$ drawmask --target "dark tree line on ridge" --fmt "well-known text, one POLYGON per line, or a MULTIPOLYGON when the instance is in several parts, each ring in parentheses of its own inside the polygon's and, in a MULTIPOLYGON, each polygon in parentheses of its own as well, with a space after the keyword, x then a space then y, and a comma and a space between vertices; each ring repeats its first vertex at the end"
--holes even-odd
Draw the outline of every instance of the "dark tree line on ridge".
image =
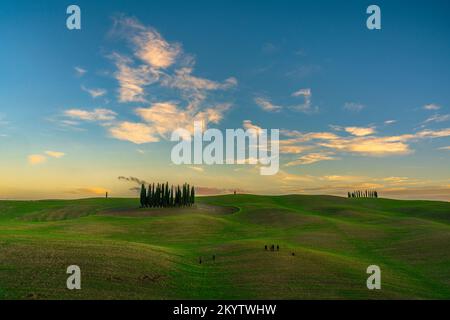
POLYGON ((190 187, 190 185, 186 183, 180 187, 179 185, 175 187, 172 184, 169 189, 169 185, 166 181, 165 185, 164 183, 150 184, 147 189, 143 183, 141 187, 140 200, 141 208, 148 207, 184 207, 193 205, 195 202, 195 191, 194 186, 190 187))
POLYGON ((378 198, 378 192, 374 190, 355 190, 357 191, 349 192, 348 193, 348 198, 378 198))

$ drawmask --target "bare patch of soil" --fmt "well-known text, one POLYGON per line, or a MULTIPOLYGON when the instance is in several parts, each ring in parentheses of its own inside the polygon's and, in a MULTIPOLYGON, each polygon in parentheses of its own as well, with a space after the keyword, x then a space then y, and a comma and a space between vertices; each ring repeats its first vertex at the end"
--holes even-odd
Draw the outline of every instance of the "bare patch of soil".
POLYGON ((221 215, 232 214, 238 211, 238 209, 234 207, 217 206, 208 204, 196 204, 192 207, 174 208, 138 208, 132 209, 128 208, 110 209, 97 213, 100 215, 116 216, 137 217, 151 217, 172 215, 187 214, 200 214, 221 215))

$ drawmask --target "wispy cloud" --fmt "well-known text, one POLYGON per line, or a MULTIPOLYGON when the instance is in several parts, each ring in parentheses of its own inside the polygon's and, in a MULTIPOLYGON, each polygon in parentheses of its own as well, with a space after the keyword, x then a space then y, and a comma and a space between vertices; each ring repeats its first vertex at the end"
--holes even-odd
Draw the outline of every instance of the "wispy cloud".
POLYGON ((187 130, 192 133, 194 121, 202 121, 205 127, 206 127, 208 123, 218 123, 222 120, 224 112, 225 112, 232 106, 229 104, 222 104, 199 111, 188 109, 183 109, 173 102, 165 102, 163 103, 154 103, 148 108, 137 108, 135 111, 137 115, 151 127, 154 131, 164 138, 168 138, 168 134, 177 129, 182 128, 187 130))
POLYGON ((114 18, 114 23, 113 32, 122 36, 132 44, 135 56, 137 57, 150 66, 156 69, 162 69, 167 68, 174 64, 177 57, 182 51, 180 43, 171 43, 164 39, 156 29, 144 25, 134 18, 122 15, 114 18))
POLYGON ((374 128, 370 127, 346 127, 345 130, 347 132, 355 136, 356 136, 360 137, 374 134, 376 132, 374 128))
POLYGON ((29 164, 32 165, 37 165, 46 163, 49 157, 57 159, 61 158, 66 155, 65 154, 64 152, 56 151, 51 151, 49 150, 44 152, 44 154, 34 154, 28 155, 27 159, 29 164))
POLYGON ((388 125, 393 124, 397 122, 397 120, 387 120, 383 123, 386 125, 388 125))
POLYGON ((100 187, 80 187, 82 188, 77 188, 68 192, 73 194, 88 195, 103 196, 110 190, 100 187))
POLYGON ((37 154, 32 154, 30 155, 29 155, 27 159, 28 159, 28 163, 31 165, 37 165, 45 163, 47 161, 47 157, 43 156, 45 155, 37 154))
MULTIPOLYGON (((160 138, 168 139, 170 133, 177 129, 182 128, 187 130, 192 133, 194 122, 201 121, 206 129, 208 123, 219 123, 222 119, 225 112, 232 106, 229 104, 220 104, 198 111, 194 109, 182 109, 176 103, 170 102, 156 103, 147 108, 137 108, 133 111, 141 120, 141 122, 123 121, 116 120, 117 115, 114 111, 106 109, 95 109, 91 111, 79 109, 72 109, 64 111, 64 115, 73 119, 85 121, 94 121, 101 122, 101 125, 108 125, 108 130, 110 137, 138 144, 150 143, 160 141, 160 138)), ((79 123, 76 122, 70 125, 76 125, 79 123)), ((73 120, 63 120, 67 122, 73 120)))
MULTIPOLYGON (((283 146, 307 146, 312 149, 324 150, 331 149, 335 152, 341 152, 369 156, 378 156, 403 155, 411 153, 410 143, 424 139, 429 139, 446 137, 450 136, 450 128, 439 130, 425 130, 412 134, 406 134, 395 136, 388 136, 380 137, 372 135, 357 135, 348 137, 340 136, 334 133, 326 132, 317 132, 303 133, 296 131, 281 131, 288 138, 281 141, 280 144, 283 146)), ((369 133, 364 131, 357 134, 369 133)))
POLYGON ((343 107, 344 109, 345 110, 353 112, 359 112, 365 108, 365 105, 361 104, 362 103, 350 102, 346 102, 343 107))
POLYGON ((301 89, 296 91, 291 95, 294 97, 303 97, 304 99, 304 103, 302 104, 296 105, 291 107, 291 109, 305 113, 313 113, 318 111, 319 109, 317 106, 315 107, 312 106, 312 90, 309 88, 304 88, 306 89, 301 89))
POLYGON ((318 143, 318 145, 324 147, 340 151, 372 156, 401 155, 410 153, 411 150, 401 137, 376 137, 371 136, 367 137, 341 138, 336 140, 324 141, 318 143))
MULTIPOLYGON (((313 107, 312 104, 312 91, 308 87, 304 89, 300 89, 291 94, 291 97, 298 98, 303 98, 304 102, 300 104, 296 104, 294 103, 286 107, 288 109, 305 113, 306 114, 316 113, 319 109, 317 106, 313 107)), ((256 104, 260 107, 265 111, 272 112, 278 112, 284 109, 284 107, 280 105, 276 105, 271 102, 269 98, 263 97, 256 97, 254 100, 256 104)))
POLYGON ((281 106, 275 105, 268 100, 268 99, 262 97, 258 97, 254 99, 255 103, 265 111, 272 112, 277 112, 281 110, 282 108, 281 106))
POLYGON ((325 175, 327 176, 322 176, 318 178, 320 180, 334 182, 347 182, 366 181, 367 179, 367 177, 358 176, 344 175, 325 175))
POLYGON ((165 40, 154 28, 148 27, 140 23, 137 19, 121 15, 114 18, 114 25, 111 34, 118 36, 126 41, 130 44, 134 56, 140 60, 142 64, 136 65, 133 58, 115 52, 109 56, 115 63, 117 70, 114 74, 119 84, 119 102, 146 102, 146 96, 145 87, 159 81, 162 74, 162 70, 171 66, 176 62, 176 58, 181 54, 181 45, 175 43, 172 44, 165 40))
POLYGON ((98 109, 94 109, 93 111, 89 111, 80 109, 71 109, 64 111, 64 115, 71 118, 76 119, 87 121, 108 121, 116 119, 117 113, 111 110, 107 109, 100 108, 98 109))
POLYGON ((221 82, 196 76, 194 72, 195 59, 190 55, 184 53, 180 43, 167 41, 156 29, 144 25, 134 18, 127 17, 122 15, 115 19, 112 34, 126 40, 130 45, 132 55, 126 55, 115 52, 110 55, 116 66, 117 70, 114 75, 119 83, 119 103, 133 102, 148 103, 150 107, 141 107, 134 110, 136 115, 141 118, 141 122, 131 122, 127 121, 115 123, 109 130, 111 136, 120 139, 140 144, 159 140, 160 137, 167 138, 168 133, 179 128, 187 129, 192 132, 194 120, 201 121, 206 125, 210 123, 218 123, 222 120, 224 112, 231 107, 230 103, 218 102, 214 99, 213 92, 219 90, 228 90, 236 86, 238 82, 236 78, 230 77, 221 82), (153 97, 148 101, 147 87, 152 85, 157 87, 173 96, 173 101, 159 101, 153 97))
POLYGON ((423 109, 428 110, 430 110, 435 111, 441 109, 441 106, 431 103, 433 104, 428 104, 423 106, 423 109))
POLYGON ((77 66, 75 66, 74 69, 77 76, 81 77, 87 73, 87 70, 81 67, 77 66))
POLYGON ((204 172, 204 168, 203 167, 195 166, 189 166, 189 169, 193 170, 197 172, 204 172))
POLYGON ((323 68, 319 65, 310 64, 308 65, 303 64, 297 67, 290 67, 288 72, 286 74, 288 77, 298 79, 302 79, 321 72, 323 68))
POLYGON ((82 85, 81 88, 84 91, 90 94, 92 98, 96 98, 101 97, 107 94, 107 90, 99 88, 88 88, 82 85))
POLYGON ((132 60, 117 53, 114 53, 110 56, 115 63, 117 70, 114 74, 119 84, 119 102, 125 103, 126 102, 146 102, 145 93, 145 87, 158 81, 160 77, 160 73, 155 69, 147 65, 141 65, 137 67, 131 67, 132 60))
POLYGON ((141 144, 160 141, 159 139, 155 134, 155 130, 151 127, 145 124, 141 123, 137 123, 125 121, 121 122, 114 126, 109 128, 110 135, 115 138, 120 140, 127 141, 137 144, 141 144))
POLYGON ((304 152, 313 148, 312 146, 307 146, 289 145, 283 145, 281 140, 280 153, 285 154, 299 154, 304 152))
POLYGON ((226 90, 231 88, 237 85, 237 80, 233 77, 228 78, 222 83, 215 81, 203 78, 197 77, 192 75, 193 69, 188 67, 184 67, 176 70, 175 71, 174 75, 171 76, 166 74, 162 80, 162 84, 169 87, 176 88, 184 90, 220 90, 218 89, 226 90))
POLYGON ((45 151, 45 154, 51 157, 56 158, 60 158, 66 155, 65 154, 64 152, 54 151, 45 151))
POLYGON ((114 52, 111 57, 115 62, 117 69, 115 75, 120 85, 119 92, 119 102, 146 102, 145 87, 157 82, 162 86, 181 90, 186 98, 203 101, 205 97, 204 91, 226 90, 237 85, 237 80, 233 77, 228 78, 223 83, 193 75, 193 66, 195 62, 193 57, 183 53, 181 44, 167 41, 156 29, 143 25, 136 19, 123 16, 116 18, 113 33, 118 35, 130 42, 134 57, 138 58, 142 64, 136 66, 132 58, 114 52))
POLYGON ((311 89, 307 88, 305 89, 301 89, 292 93, 292 96, 297 97, 301 96, 305 97, 305 100, 309 99, 311 97, 312 93, 311 94, 311 89))
POLYGON ((298 159, 287 163, 286 165, 287 167, 291 166, 300 165, 306 165, 311 164, 322 161, 329 160, 336 160, 336 158, 332 156, 335 153, 327 152, 323 152, 321 153, 313 153, 307 154, 298 158, 298 159))
POLYGON ((436 122, 437 123, 444 122, 450 120, 450 114, 440 115, 441 114, 436 114, 426 119, 424 123, 436 122))

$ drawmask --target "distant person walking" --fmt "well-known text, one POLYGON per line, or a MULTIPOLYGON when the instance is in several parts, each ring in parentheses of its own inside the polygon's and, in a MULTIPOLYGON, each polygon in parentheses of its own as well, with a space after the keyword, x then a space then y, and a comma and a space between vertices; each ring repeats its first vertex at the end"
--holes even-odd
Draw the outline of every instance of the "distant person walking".
POLYGON ((216 256, 214 254, 212 257, 213 262, 215 262, 216 256))
POLYGON ((202 258, 200 256, 199 260, 199 264, 202 264, 202 258))
POLYGON ((268 247, 269 246, 265 245, 265 251, 269 250, 268 249, 268 247))
POLYGON ((279 245, 277 245, 277 251, 279 251, 279 245))

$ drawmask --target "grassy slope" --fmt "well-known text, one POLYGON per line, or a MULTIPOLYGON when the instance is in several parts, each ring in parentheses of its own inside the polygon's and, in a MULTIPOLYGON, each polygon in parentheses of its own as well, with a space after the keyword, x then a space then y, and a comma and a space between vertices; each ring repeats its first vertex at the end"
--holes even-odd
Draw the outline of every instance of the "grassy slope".
POLYGON ((119 210, 136 212, 136 199, 92 199, 69 201, 0 202, 0 298, 48 298, 57 299, 132 298, 159 299, 182 298, 272 298, 276 299, 395 298, 450 298, 450 203, 419 201, 400 201, 381 199, 348 199, 325 196, 266 196, 239 195, 201 198, 200 203, 236 207, 240 210, 232 214, 193 209, 173 210, 152 216, 134 217, 107 214, 119 210), (65 288, 65 268, 71 264, 80 265, 82 272, 82 291, 70 291, 65 288), (365 285, 367 265, 378 264, 382 270, 382 291, 368 291, 365 285), (280 244, 281 252, 264 252, 264 244, 280 244), (215 264, 210 260, 213 253, 217 256, 215 264), (203 256, 203 264, 198 263, 198 256, 203 256))

